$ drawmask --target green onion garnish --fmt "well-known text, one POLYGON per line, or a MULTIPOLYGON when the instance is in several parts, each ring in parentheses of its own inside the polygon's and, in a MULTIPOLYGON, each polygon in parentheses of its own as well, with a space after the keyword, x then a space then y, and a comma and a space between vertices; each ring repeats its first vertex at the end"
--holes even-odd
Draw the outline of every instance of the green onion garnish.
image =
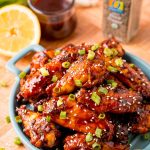
POLYGON ((8 85, 5 81, 1 81, 0 84, 1 87, 7 87, 8 85))
POLYGON ((108 66, 107 70, 110 72, 114 73, 118 72, 118 69, 114 67, 110 66, 108 66))
POLYGON ((99 93, 104 94, 106 95, 108 92, 108 90, 107 89, 103 87, 99 87, 98 90, 99 93))
POLYGON ((115 60, 116 65, 120 67, 122 67, 124 62, 123 62, 122 58, 119 58, 115 60))
POLYGON ((61 98, 59 98, 58 102, 57 100, 57 105, 58 107, 62 105, 63 103, 63 99, 61 98))
POLYGON ((131 62, 130 67, 134 68, 135 66, 136 65, 132 63, 131 62))
POLYGON ((87 52, 84 50, 80 50, 78 51, 79 55, 83 55, 87 52))
POLYGON ((54 55, 55 53, 55 56, 59 55, 61 52, 61 50, 60 49, 56 49, 54 55))
POLYGON ((47 69, 43 67, 38 70, 41 72, 41 73, 43 77, 50 75, 49 74, 48 70, 45 70, 47 69))
POLYGON ((118 53, 118 51, 116 49, 112 48, 105 48, 104 51, 104 55, 108 57, 113 57, 117 55, 118 53))
POLYGON ((104 113, 100 113, 98 117, 100 119, 104 119, 105 118, 105 114, 104 113))
POLYGON ((145 135, 144 133, 144 139, 146 140, 150 140, 150 133, 146 133, 145 135))
POLYGON ((26 76, 26 72, 22 72, 19 74, 19 78, 22 79, 26 76))
POLYGON ((69 97, 68 97, 70 101, 74 101, 75 99, 75 95, 73 94, 69 94, 69 97))
POLYGON ((8 124, 11 122, 10 117, 11 116, 6 116, 6 118, 5 119, 8 124))
POLYGON ((112 88, 116 88, 118 84, 118 83, 113 80, 107 80, 107 84, 110 84, 112 88))
POLYGON ((96 142, 92 145, 92 149, 95 150, 100 150, 101 149, 101 145, 96 142))
POLYGON ((16 122, 18 123, 22 123, 22 120, 20 116, 16 116, 15 119, 16 122))
POLYGON ((57 82, 58 78, 56 75, 53 75, 52 79, 50 80, 53 82, 57 82))
POLYGON ((105 48, 104 51, 104 55, 108 57, 114 56, 113 55, 113 51, 109 48, 105 48))
POLYGON ((38 105, 38 111, 41 112, 43 111, 43 106, 42 105, 38 105))
POLYGON ((113 51, 113 56, 114 58, 117 54, 118 56, 118 51, 114 48, 110 49, 113 51))
POLYGON ((52 90, 56 93, 60 93, 61 89, 57 87, 56 87, 52 90))
POLYGON ((89 60, 93 60, 95 56, 95 53, 93 51, 89 50, 87 58, 89 60))
POLYGON ((81 80, 75 80, 75 85, 78 87, 82 87, 82 84, 81 80))
POLYGON ((51 120, 51 116, 46 116, 46 120, 49 124, 51 120))
POLYGON ((17 145, 21 145, 22 143, 19 137, 16 137, 14 141, 15 144, 17 145))
POLYGON ((51 62, 52 60, 53 59, 48 59, 48 62, 51 62))
POLYGON ((97 128, 95 132, 96 137, 101 138, 102 134, 102 129, 98 128, 97 128))
POLYGON ((66 119, 67 115, 66 111, 61 111, 60 114, 60 119, 66 119))
POLYGON ((62 67, 67 69, 68 68, 70 67, 70 62, 66 62, 68 61, 62 63, 62 67))
POLYGON ((94 51, 98 49, 99 47, 100 49, 100 44, 97 43, 95 44, 91 47, 92 52, 93 51, 94 51))
POLYGON ((86 136, 86 142, 89 142, 93 140, 93 135, 90 133, 89 132, 86 136))
POLYGON ((93 92, 91 96, 91 98, 98 106, 100 103, 101 99, 97 94, 96 92, 93 92))

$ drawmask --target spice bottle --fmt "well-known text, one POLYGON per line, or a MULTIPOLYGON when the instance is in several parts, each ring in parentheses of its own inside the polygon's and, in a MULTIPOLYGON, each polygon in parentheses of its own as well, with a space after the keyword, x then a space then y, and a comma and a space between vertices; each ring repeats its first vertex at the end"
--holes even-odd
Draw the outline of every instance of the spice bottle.
POLYGON ((103 33, 105 37, 114 37, 118 40, 122 42, 129 42, 137 33, 139 27, 140 15, 142 0, 103 0, 103 33))

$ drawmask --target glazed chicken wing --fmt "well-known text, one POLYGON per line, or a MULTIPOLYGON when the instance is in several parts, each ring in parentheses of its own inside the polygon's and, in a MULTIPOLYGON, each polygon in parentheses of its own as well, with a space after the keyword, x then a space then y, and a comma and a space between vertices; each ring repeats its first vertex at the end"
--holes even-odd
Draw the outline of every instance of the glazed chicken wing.
POLYGON ((107 62, 116 69, 118 70, 115 72, 114 73, 118 79, 128 86, 129 87, 138 92, 142 94, 143 96, 144 97, 148 99, 149 97, 150 99, 150 82, 149 80, 140 69, 135 66, 133 66, 125 61, 126 60, 122 60, 123 62, 122 66, 117 66, 116 61, 117 63, 116 59, 115 59, 110 62, 107 62))
POLYGON ((131 90, 129 90, 120 82, 115 78, 112 76, 108 76, 105 84, 101 85, 97 88, 98 87, 94 87, 93 89, 86 90, 88 89, 81 88, 76 95, 77 98, 76 98, 78 102, 84 105, 88 108, 99 113, 108 112, 119 113, 123 113, 136 112, 141 104, 142 99, 141 95, 131 90), (100 103, 98 104, 97 104, 92 100, 92 96, 95 92, 100 99, 100 103))
POLYGON ((56 123, 64 127, 84 133, 88 133, 89 132, 94 134, 97 127, 103 130, 103 137, 106 139, 110 139, 112 138, 113 130, 113 125, 108 122, 106 118, 101 120, 99 119, 98 118, 98 117, 93 111, 89 110, 83 106, 82 105, 78 105, 75 100, 69 100, 71 99, 67 96, 60 96, 62 97, 53 98, 49 101, 44 103, 43 106, 44 112, 42 113, 46 114, 51 115, 52 120, 56 123))
POLYGON ((47 63, 53 58, 54 58, 55 54, 55 50, 53 49, 49 49, 39 52, 37 52, 37 53, 33 55, 32 60, 30 64, 30 74, 36 71, 40 68, 42 67, 47 63))
POLYGON ((48 72, 45 76, 43 76, 40 70, 35 71, 34 73, 27 76, 26 77, 24 81, 25 82, 21 82, 20 93, 25 99, 32 98, 36 98, 41 95, 44 94, 45 94, 45 90, 47 86, 53 83, 51 80, 54 74, 59 80, 63 75, 65 73, 66 69, 62 67, 62 63, 66 61, 70 62, 75 61, 78 53, 77 54, 77 50, 74 45, 70 45, 63 48, 63 49, 59 55, 58 55, 54 58, 49 63, 45 64, 42 68, 44 68, 44 73, 46 69, 48 72))
POLYGON ((41 148, 42 147, 47 147, 51 148, 58 144, 59 139, 60 135, 60 133, 56 128, 54 124, 48 119, 51 119, 46 117, 48 116, 43 116, 42 114, 34 112, 30 110, 27 110, 25 106, 23 104, 18 110, 17 108, 18 115, 21 117, 24 129, 24 133, 30 138, 30 142, 37 147, 41 148))
POLYGON ((92 149, 97 150, 129 150, 129 145, 125 145, 117 143, 111 142, 103 142, 99 139, 95 137, 90 142, 86 142, 86 136, 87 135, 78 133, 76 134, 71 136, 67 136, 65 140, 64 150, 94 150, 92 149))
POLYGON ((150 105, 145 105, 141 108, 139 108, 139 110, 137 112, 136 118, 137 122, 132 124, 132 128, 131 131, 135 133, 143 133, 141 134, 148 132, 150 129, 150 105))

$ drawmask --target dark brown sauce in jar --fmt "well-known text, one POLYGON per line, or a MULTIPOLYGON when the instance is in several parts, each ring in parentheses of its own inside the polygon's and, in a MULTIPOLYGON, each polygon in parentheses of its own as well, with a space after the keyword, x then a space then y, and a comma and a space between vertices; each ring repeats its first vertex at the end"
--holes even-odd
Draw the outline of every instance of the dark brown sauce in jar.
POLYGON ((37 15, 40 21, 42 34, 43 37, 49 39, 58 39, 66 37, 71 34, 74 30, 76 26, 76 20, 74 4, 74 0, 29 0, 29 5, 32 9, 37 15))

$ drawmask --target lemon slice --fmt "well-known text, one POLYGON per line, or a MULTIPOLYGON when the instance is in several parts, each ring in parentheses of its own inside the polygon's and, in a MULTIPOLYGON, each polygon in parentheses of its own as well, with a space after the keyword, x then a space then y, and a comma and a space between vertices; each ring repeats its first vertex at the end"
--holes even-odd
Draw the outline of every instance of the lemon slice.
POLYGON ((32 44, 38 44, 40 40, 41 35, 40 26, 39 22, 35 14, 28 8, 24 6, 18 5, 16 5, 12 4, 14 5, 9 5, 4 7, 0 9, 0 54, 3 54, 9 56, 13 56, 17 54, 17 52, 24 48, 25 48, 32 44))

